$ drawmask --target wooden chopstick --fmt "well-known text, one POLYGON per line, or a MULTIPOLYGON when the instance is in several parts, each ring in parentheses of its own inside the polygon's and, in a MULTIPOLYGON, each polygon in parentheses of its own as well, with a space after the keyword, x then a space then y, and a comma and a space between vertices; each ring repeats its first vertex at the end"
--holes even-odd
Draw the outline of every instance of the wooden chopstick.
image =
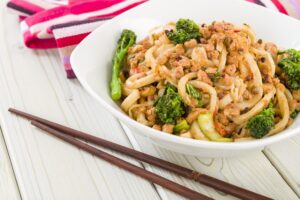
POLYGON ((150 181, 178 194, 189 199, 211 200, 213 199, 202 194, 185 187, 175 182, 169 180, 163 177, 153 173, 146 170, 121 159, 110 154, 100 150, 76 139, 52 128, 48 126, 36 121, 30 122, 35 126, 63 140, 68 143, 69 143, 106 161, 130 172, 145 179, 150 181))
POLYGON ((259 199, 265 200, 269 200, 270 198, 253 192, 234 185, 212 177, 172 163, 155 157, 135 150, 91 135, 47 120, 24 112, 11 108, 9 108, 9 111, 27 119, 37 121, 63 133, 92 143, 124 154, 153 165, 177 174, 189 179, 193 180, 216 189, 242 199, 248 200, 259 199))

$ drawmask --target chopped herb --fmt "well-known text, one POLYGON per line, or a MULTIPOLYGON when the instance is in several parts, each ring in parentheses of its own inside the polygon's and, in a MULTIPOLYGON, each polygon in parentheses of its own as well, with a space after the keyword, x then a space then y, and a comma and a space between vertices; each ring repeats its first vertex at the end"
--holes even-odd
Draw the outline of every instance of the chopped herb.
POLYGON ((215 73, 212 79, 213 81, 214 82, 220 81, 218 80, 220 79, 222 74, 221 75, 221 71, 220 73, 219 71, 215 73))
POLYGON ((187 84, 186 87, 187 93, 197 100, 198 102, 198 106, 201 107, 203 106, 202 95, 203 94, 196 89, 190 84, 187 84))

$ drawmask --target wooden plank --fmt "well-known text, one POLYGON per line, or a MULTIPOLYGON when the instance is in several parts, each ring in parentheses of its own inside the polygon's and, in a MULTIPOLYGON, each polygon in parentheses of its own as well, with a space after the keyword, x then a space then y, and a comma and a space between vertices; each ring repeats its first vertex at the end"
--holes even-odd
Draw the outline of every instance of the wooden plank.
MULTIPOLYGON (((26 199, 118 199, 122 198, 127 199, 160 199, 152 184, 98 159, 43 133, 31 126, 29 122, 19 118, 7 112, 8 107, 15 107, 79 129, 93 133, 126 146, 131 146, 118 121, 87 95, 80 85, 77 80, 67 80, 56 50, 42 51, 33 51, 24 47, 21 39, 17 17, 7 13, 2 0, 0 10, 0 90, 1 96, 0 109, 3 132, 9 151, 22 197, 26 199)), ((134 164, 141 165, 135 161, 125 158, 134 164)))
POLYGON ((0 129, 0 181, 0 199, 4 199, 17 200, 21 199, 18 187, 15 178, 14 174, 9 157, 4 140, 3 135, 2 137, 2 132, 0 129))
MULTIPOLYGON (((137 149, 147 153, 198 171, 228 182, 232 183, 256 192, 266 195, 275 199, 298 199, 295 194, 265 156, 262 152, 254 152, 246 156, 220 159, 208 159, 191 156, 181 155, 161 148, 153 145, 150 141, 137 133, 133 133, 126 127, 125 130, 129 136, 134 138, 131 139, 133 146, 137 149), (137 143, 133 141, 137 139, 137 143)), ((162 175, 163 176, 168 178, 216 199, 233 199, 233 197, 186 179, 145 164, 147 170, 151 170, 162 175)), ((183 199, 175 194, 168 191, 161 191, 161 187, 157 187, 160 194, 166 196, 166 199, 183 199)))
POLYGON ((300 163, 300 137, 299 135, 294 137, 293 138, 271 146, 265 149, 264 152, 265 154, 286 181, 298 196, 300 199, 300 173, 299 169, 300 163))

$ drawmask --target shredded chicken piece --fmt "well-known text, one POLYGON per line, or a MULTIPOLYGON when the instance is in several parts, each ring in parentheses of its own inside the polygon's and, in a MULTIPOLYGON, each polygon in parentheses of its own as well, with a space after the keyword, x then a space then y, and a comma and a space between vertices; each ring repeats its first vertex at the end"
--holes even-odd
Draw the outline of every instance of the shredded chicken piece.
POLYGON ((184 76, 184 71, 182 66, 179 66, 175 68, 175 76, 178 80, 179 79, 183 76, 184 76))
POLYGON ((156 64, 162 65, 166 64, 168 60, 168 57, 165 55, 162 55, 158 56, 156 62, 158 63, 156 64))
POLYGON ((143 88, 140 90, 140 95, 143 97, 153 96, 156 92, 156 87, 152 86, 148 86, 143 88))
POLYGON ((264 93, 267 93, 272 90, 274 86, 271 84, 265 84, 264 83, 263 88, 264 93))
POLYGON ((265 44, 265 50, 270 53, 273 59, 276 60, 278 51, 278 48, 277 47, 274 43, 268 42, 266 43, 265 44))
POLYGON ((162 129, 161 125, 157 124, 155 124, 151 127, 154 129, 161 131, 162 129))
POLYGON ((192 39, 184 43, 184 47, 189 48, 193 48, 197 46, 197 41, 194 39, 192 39))
POLYGON ((234 82, 234 77, 230 76, 227 74, 223 74, 221 78, 218 82, 220 84, 224 86, 231 86, 234 82))
POLYGON ((237 69, 236 65, 232 64, 225 67, 225 73, 226 73, 231 76, 234 75, 237 69))
POLYGON ((252 98, 252 94, 247 90, 245 90, 243 94, 243 98, 246 100, 248 100, 252 98))
POLYGON ((170 61, 170 65, 175 68, 178 67, 180 67, 187 68, 191 66, 191 62, 189 58, 184 56, 176 56, 175 58, 171 58, 170 61))
POLYGON ((217 116, 217 120, 222 124, 226 126, 227 125, 229 124, 229 120, 228 119, 225 115, 224 113, 219 113, 217 116))
POLYGON ((185 52, 185 50, 182 44, 177 44, 175 47, 175 53, 179 55, 183 55, 185 52))
POLYGON ((184 132, 179 134, 180 137, 188 138, 192 138, 192 134, 188 131, 189 132, 184 132))
POLYGON ((199 115, 199 114, 204 113, 209 111, 206 109, 199 108, 195 108, 192 112, 190 112, 186 118, 187 122, 190 124, 194 121, 196 120, 199 115))
POLYGON ((293 98, 297 100, 298 101, 300 101, 300 89, 296 90, 293 90, 292 92, 293 98))
POLYGON ((154 123, 155 123, 156 119, 156 117, 155 108, 153 107, 149 109, 146 111, 146 119, 151 122, 154 123))
POLYGON ((232 118, 240 115, 240 111, 238 106, 236 104, 232 103, 230 104, 229 105, 225 107, 224 111, 224 115, 230 118, 232 118))
POLYGON ((198 80, 202 81, 210 85, 212 85, 212 82, 207 73, 201 70, 199 70, 197 74, 197 76, 198 80))
POLYGON ((295 99, 290 99, 292 100, 288 100, 288 101, 290 112, 294 112, 296 110, 298 103, 295 99))
POLYGON ((235 130, 237 126, 237 125, 233 123, 229 123, 231 124, 226 125, 224 129, 225 129, 226 133, 227 136, 233 134, 233 133, 235 130))
POLYGON ((167 133, 171 133, 170 134, 173 132, 174 125, 170 124, 164 124, 162 127, 162 131, 167 133))
POLYGON ((225 126, 219 122, 217 121, 214 122, 214 123, 216 131, 222 136, 225 136, 226 134, 225 126))

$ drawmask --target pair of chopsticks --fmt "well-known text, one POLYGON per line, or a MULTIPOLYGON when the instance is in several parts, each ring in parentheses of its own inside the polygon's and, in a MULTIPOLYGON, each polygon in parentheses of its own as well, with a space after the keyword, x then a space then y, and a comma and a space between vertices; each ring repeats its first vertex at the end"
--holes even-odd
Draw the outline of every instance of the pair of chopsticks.
POLYGON ((270 198, 239 187, 212 177, 175 164, 152 156, 126 147, 88 134, 47 120, 21 111, 9 107, 10 112, 32 121, 31 124, 63 140, 108 162, 114 165, 126 170, 151 182, 157 184, 186 198, 191 199, 207 200, 212 198, 206 196, 160 176, 146 170, 98 149, 83 142, 77 139, 80 139, 95 144, 108 149, 113 150, 136 159, 142 161, 184 177, 190 179, 226 193, 242 199, 249 200, 257 199, 264 200, 269 200, 270 198))

